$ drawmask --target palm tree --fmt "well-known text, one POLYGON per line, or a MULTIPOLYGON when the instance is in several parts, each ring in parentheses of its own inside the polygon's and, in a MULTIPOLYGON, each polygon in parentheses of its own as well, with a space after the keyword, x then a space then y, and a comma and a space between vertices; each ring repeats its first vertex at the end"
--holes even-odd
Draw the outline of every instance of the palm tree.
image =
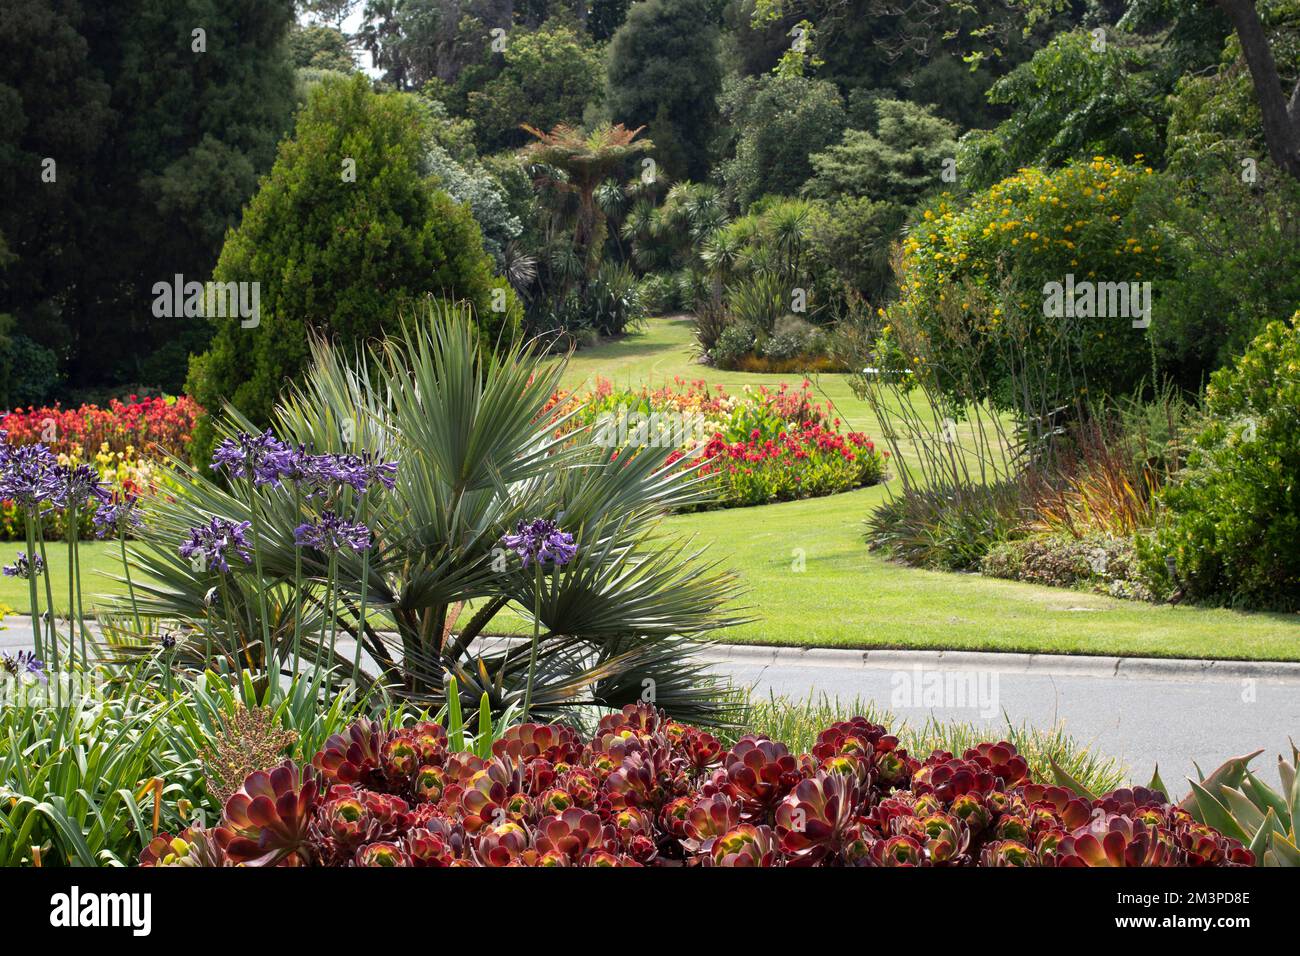
POLYGON ((596 191, 603 182, 620 171, 630 157, 653 148, 652 141, 636 138, 645 127, 629 130, 621 124, 600 126, 589 132, 573 126, 561 124, 547 133, 525 124, 522 128, 537 139, 524 148, 525 157, 543 170, 557 170, 560 176, 543 173, 550 187, 572 193, 577 199, 573 239, 574 246, 581 251, 587 277, 592 276, 598 263, 605 232, 605 215, 596 199, 596 191))
MULTIPOLYGON (((387 687, 423 706, 443 703, 448 674, 455 676, 468 703, 486 693, 498 712, 522 698, 528 669, 528 645, 483 637, 509 627, 508 609, 532 624, 535 577, 501 547, 501 537, 523 519, 553 518, 576 537, 578 557, 545 577, 540 606, 541 638, 532 713, 548 717, 582 705, 623 706, 653 689, 654 702, 685 719, 717 722, 728 709, 690 650, 700 637, 737 621, 725 609, 736 593, 736 582, 685 541, 663 534, 659 520, 669 511, 704 500, 704 481, 667 463, 671 448, 620 449, 599 443, 584 429, 557 438, 557 424, 545 409, 561 380, 567 359, 545 362, 535 342, 485 354, 472 320, 463 307, 438 303, 394 337, 358 356, 323 342, 314 343, 314 362, 302 385, 290 387, 273 416, 279 438, 323 452, 372 451, 400 463, 396 488, 378 496, 366 520, 376 539, 367 564, 351 553, 338 558, 337 576, 343 609, 342 631, 360 641, 370 661, 360 678, 362 685, 387 687), (366 606, 384 615, 385 625, 359 620, 363 593, 366 606)), ((151 582, 137 587, 142 614, 190 636, 177 651, 177 660, 199 670, 221 660, 234 669, 275 658, 289 661, 296 613, 320 614, 330 570, 323 557, 294 547, 293 530, 312 509, 281 487, 233 494, 202 470, 174 462, 183 492, 153 499, 132 564, 151 582), (221 578, 222 597, 213 601, 214 573, 196 570, 176 553, 188 530, 216 515, 238 521, 253 520, 253 506, 263 535, 263 581, 243 567, 221 578), (258 592, 266 596, 274 655, 263 652, 258 592), (296 554, 305 561, 306 589, 294 589, 296 554)), ((316 617, 302 632, 303 657, 350 674, 355 658, 340 651, 333 659, 316 617)), ((222 433, 254 429, 230 408, 222 433)))

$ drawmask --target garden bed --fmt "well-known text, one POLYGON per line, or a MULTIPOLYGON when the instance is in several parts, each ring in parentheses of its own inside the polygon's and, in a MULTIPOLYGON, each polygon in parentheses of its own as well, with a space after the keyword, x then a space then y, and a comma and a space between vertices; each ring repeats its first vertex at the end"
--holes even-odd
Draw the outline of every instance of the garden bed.
POLYGON ((735 866, 1250 866, 1254 852, 1206 825, 1154 788, 1126 788, 1095 797, 1068 786, 1034 781, 1024 758, 1008 743, 981 743, 957 757, 943 750, 918 760, 882 727, 860 717, 834 723, 820 733, 810 753, 797 754, 767 737, 746 735, 728 749, 708 731, 676 722, 644 703, 603 717, 589 740, 567 725, 518 724, 473 753, 436 722, 422 721, 395 730, 366 719, 329 738, 306 767, 290 762, 251 773, 225 803, 221 822, 214 828, 191 827, 176 837, 160 833, 140 855, 144 866, 735 866))
POLYGON ((746 386, 740 395, 729 395, 721 386, 675 378, 672 384, 658 388, 620 389, 599 376, 593 389, 584 393, 561 389, 554 394, 546 410, 555 422, 557 436, 588 428, 597 443, 631 451, 650 446, 673 448, 669 461, 705 480, 709 501, 701 507, 736 507, 834 494, 878 483, 884 478, 889 452, 876 450, 874 442, 863 433, 845 429, 832 404, 813 400, 811 383, 805 379, 797 389, 783 382, 774 388, 746 386))

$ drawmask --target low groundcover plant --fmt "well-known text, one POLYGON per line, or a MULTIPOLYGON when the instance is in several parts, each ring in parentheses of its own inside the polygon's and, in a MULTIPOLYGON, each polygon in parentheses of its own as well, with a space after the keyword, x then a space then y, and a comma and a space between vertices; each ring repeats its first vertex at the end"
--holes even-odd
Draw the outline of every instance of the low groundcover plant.
POLYGON ((713 736, 641 703, 604 716, 588 741, 567 725, 524 723, 508 728, 485 756, 453 751, 443 727, 428 720, 395 730, 366 719, 329 738, 307 767, 290 762, 252 773, 227 800, 218 826, 159 835, 142 851, 140 863, 155 866, 1250 866, 1256 856, 1238 841, 1202 823, 1155 788, 1123 788, 1097 798, 1031 779, 1027 763, 1010 743, 981 743, 957 756, 937 749, 922 761, 901 748, 885 728, 860 717, 833 723, 819 734, 811 752, 797 755, 765 736, 745 735, 728 750, 713 736))

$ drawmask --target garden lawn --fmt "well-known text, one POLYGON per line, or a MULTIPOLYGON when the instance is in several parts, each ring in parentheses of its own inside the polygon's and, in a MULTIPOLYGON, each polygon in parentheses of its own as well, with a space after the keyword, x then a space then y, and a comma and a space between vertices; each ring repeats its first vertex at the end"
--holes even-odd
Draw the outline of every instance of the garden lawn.
MULTIPOLYGON (((82 585, 82 599, 88 616, 97 604, 97 599, 106 594, 126 594, 126 586, 110 577, 122 575, 119 545, 116 541, 93 541, 79 542, 82 585)), ((52 570, 50 583, 57 612, 64 614, 68 605, 67 545, 65 541, 46 542, 46 551, 52 570)), ((29 586, 26 580, 0 575, 0 605, 6 605, 13 609, 14 614, 30 614, 29 586)), ((0 564, 11 564, 19 550, 26 551, 26 542, 0 542, 0 564)), ((43 609, 46 601, 45 581, 38 577, 39 600, 43 609)))
MULTIPOLYGON (((745 601, 756 620, 718 635, 731 642, 794 646, 920 648, 1142 656, 1300 660, 1300 615, 1276 615, 1124 601, 1087 593, 964 574, 923 571, 887 561, 866 549, 862 521, 888 493, 884 485, 823 498, 672 516, 666 522, 669 531, 696 535, 724 565, 737 571, 748 591, 745 601), (804 570, 796 570, 801 553, 804 570)), ((658 385, 677 376, 720 384, 729 392, 740 392, 745 386, 798 384, 800 376, 717 371, 693 362, 689 318, 652 319, 647 331, 576 353, 563 380, 572 389, 593 384, 598 374, 620 385, 658 385)), ((855 398, 844 375, 810 376, 822 400, 832 399, 845 421, 880 442, 880 429, 865 402, 855 398)))

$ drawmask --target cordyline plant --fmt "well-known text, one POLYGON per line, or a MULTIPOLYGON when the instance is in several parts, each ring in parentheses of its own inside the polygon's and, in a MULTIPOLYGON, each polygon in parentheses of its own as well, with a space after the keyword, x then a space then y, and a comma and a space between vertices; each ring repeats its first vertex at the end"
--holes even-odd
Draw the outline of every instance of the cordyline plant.
MULTIPOLYGON (((309 500, 287 486, 220 476, 174 461, 186 493, 151 501, 140 545, 132 551, 141 615, 170 622, 184 634, 175 656, 179 667, 284 668, 298 659, 350 675, 363 687, 381 684, 434 709, 445 702, 446 678, 453 675, 470 705, 486 693, 496 714, 524 701, 530 669, 537 675, 529 709, 535 717, 590 703, 616 707, 638 699, 652 685, 657 703, 683 719, 717 723, 727 706, 690 653, 693 639, 736 621, 724 610, 738 590, 733 577, 657 527, 662 515, 705 498, 700 478, 667 464, 673 448, 643 448, 634 456, 596 442, 586 429, 556 437, 553 416, 543 413, 563 374, 565 361, 545 363, 535 342, 485 354, 470 317, 459 307, 433 303, 424 316, 366 354, 349 356, 319 341, 303 385, 291 388, 276 411, 271 430, 280 444, 320 455, 354 454, 398 465, 391 485, 359 501, 355 489, 342 486, 331 501, 309 500), (261 568, 234 559, 219 581, 177 553, 178 546, 217 516, 246 529, 261 568), (549 562, 542 576, 514 556, 503 539, 538 517, 559 521, 576 551, 567 563, 549 562), (324 509, 365 524, 363 546, 323 550, 314 546, 324 509), (484 641, 508 606, 534 621, 535 642, 484 641), (335 627, 340 639, 359 642, 351 656, 333 642, 335 627)), ((258 431, 231 408, 221 432, 229 439, 258 431)))
POLYGON ((605 716, 587 742, 568 726, 527 723, 511 726, 483 753, 456 752, 440 725, 427 721, 397 729, 367 719, 330 738, 309 766, 283 765, 253 773, 227 801, 218 827, 161 835, 141 854, 142 865, 355 866, 752 866, 1248 866, 1255 854, 1149 788, 1125 788, 1091 800, 1061 786, 1033 782, 1025 761, 1010 743, 983 743, 958 756, 938 750, 922 761, 905 753, 884 728, 859 717, 827 727, 811 752, 797 756, 765 737, 745 736, 728 752, 708 732, 680 723, 642 702, 605 716))

